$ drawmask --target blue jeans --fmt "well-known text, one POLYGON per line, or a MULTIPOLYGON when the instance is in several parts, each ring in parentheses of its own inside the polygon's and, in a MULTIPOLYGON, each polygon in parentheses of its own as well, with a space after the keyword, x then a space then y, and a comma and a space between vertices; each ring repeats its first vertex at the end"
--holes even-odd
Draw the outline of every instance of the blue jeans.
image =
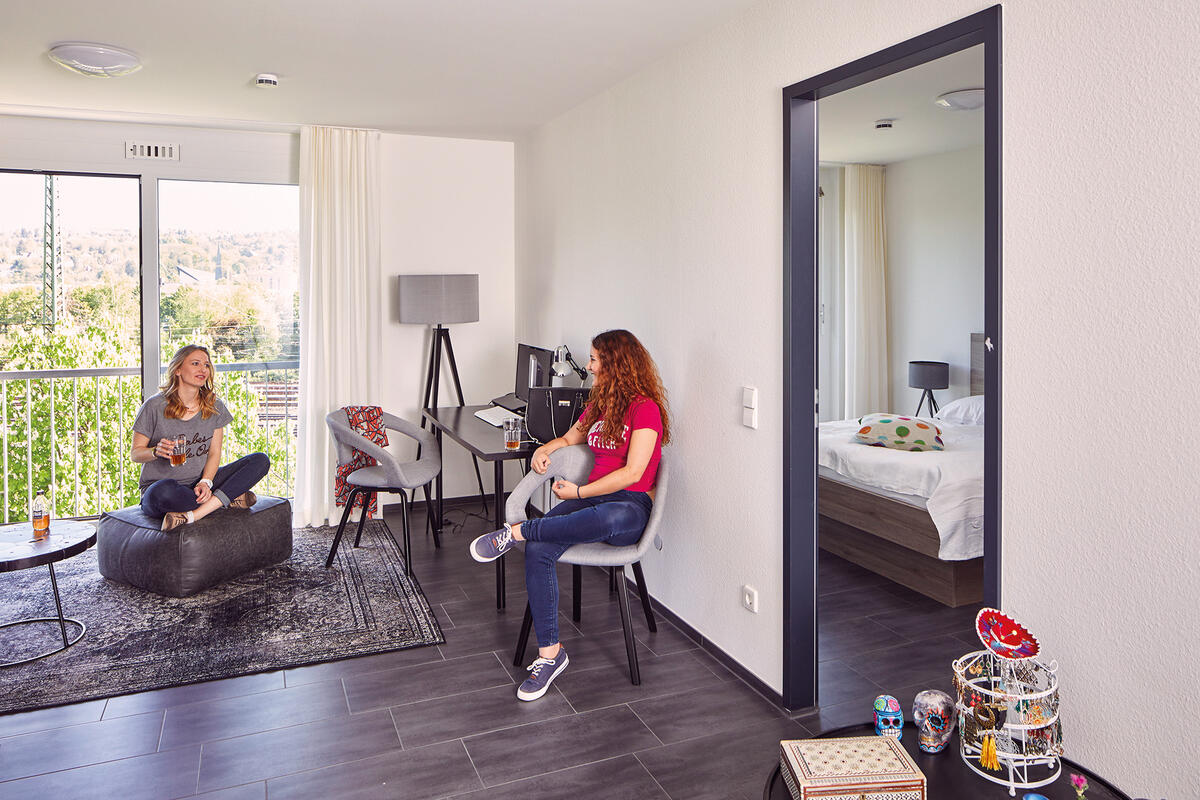
POLYGON ((638 542, 650 516, 652 501, 647 493, 622 490, 610 494, 578 500, 563 500, 543 517, 527 521, 521 527, 520 533, 525 539, 525 570, 527 593, 539 647, 548 647, 558 642, 558 586, 556 563, 566 550, 575 544, 597 542, 603 542, 616 546, 628 546, 638 542))
MULTIPOLYGON (((253 453, 220 467, 213 479, 212 494, 220 500, 222 506, 228 506, 231 500, 246 492, 260 481, 269 472, 270 462, 268 456, 262 453, 253 453)), ((166 513, 192 511, 199 507, 193 490, 198 480, 188 484, 167 477, 152 484, 144 491, 141 500, 141 507, 144 514, 150 517, 163 517, 166 513)))

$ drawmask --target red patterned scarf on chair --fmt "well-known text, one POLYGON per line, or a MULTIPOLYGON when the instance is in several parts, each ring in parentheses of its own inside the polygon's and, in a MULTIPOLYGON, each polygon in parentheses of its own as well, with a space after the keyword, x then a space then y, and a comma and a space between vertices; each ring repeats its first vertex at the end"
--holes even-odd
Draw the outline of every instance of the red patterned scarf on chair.
MULTIPOLYGON (((381 418, 382 408, 374 406, 348 406, 341 408, 347 415, 350 427, 366 438, 383 447, 388 446, 388 438, 381 418)), ((345 506, 352 488, 345 480, 349 475, 360 468, 377 465, 376 459, 354 448, 351 460, 344 464, 337 464, 334 486, 336 506, 345 506)), ((376 493, 361 494, 359 500, 366 506, 369 497, 369 505, 365 510, 368 519, 377 513, 376 493)))

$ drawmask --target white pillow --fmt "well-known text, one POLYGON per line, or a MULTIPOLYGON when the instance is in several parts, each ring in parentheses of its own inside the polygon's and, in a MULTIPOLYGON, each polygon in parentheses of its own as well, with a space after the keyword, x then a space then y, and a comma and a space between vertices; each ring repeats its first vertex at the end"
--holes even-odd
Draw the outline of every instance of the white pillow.
POLYGON ((985 417, 984 395, 976 395, 961 398, 951 402, 943 407, 935 414, 935 418, 943 422, 967 425, 983 425, 985 417))

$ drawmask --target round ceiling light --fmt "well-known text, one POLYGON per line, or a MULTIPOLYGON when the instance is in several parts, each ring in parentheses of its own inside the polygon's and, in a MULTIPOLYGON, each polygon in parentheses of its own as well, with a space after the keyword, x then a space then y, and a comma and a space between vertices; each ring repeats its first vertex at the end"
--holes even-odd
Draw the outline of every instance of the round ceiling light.
POLYGON ((957 90, 945 93, 935 98, 935 103, 944 108, 952 110, 978 110, 984 106, 985 98, 985 90, 981 88, 957 90))
POLYGON ((57 44, 48 51, 49 58, 69 70, 84 75, 96 77, 120 77, 139 70, 142 65, 137 55, 127 50, 106 45, 76 42, 57 44))

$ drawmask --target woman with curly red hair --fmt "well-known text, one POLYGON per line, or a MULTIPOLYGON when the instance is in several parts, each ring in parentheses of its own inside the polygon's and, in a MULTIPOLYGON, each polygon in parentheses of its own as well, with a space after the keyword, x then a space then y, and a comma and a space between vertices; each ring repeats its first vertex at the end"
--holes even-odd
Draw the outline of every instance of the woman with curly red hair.
POLYGON ((592 339, 588 370, 595 377, 588 404, 578 422, 566 434, 539 447, 531 457, 531 466, 538 474, 546 474, 550 454, 563 447, 586 443, 595 454, 594 467, 585 484, 577 485, 560 478, 553 483, 553 492, 561 501, 542 518, 508 526, 475 539, 471 546, 472 557, 481 562, 492 561, 511 549, 516 541, 524 541, 527 591, 539 648, 539 656, 529 668, 531 675, 518 689, 517 697, 527 701, 543 696, 551 683, 569 663, 557 633, 558 593, 556 562, 571 545, 589 542, 604 542, 618 547, 637 543, 649 519, 662 447, 670 438, 668 413, 664 388, 656 367, 646 348, 627 330, 609 330, 592 339))

